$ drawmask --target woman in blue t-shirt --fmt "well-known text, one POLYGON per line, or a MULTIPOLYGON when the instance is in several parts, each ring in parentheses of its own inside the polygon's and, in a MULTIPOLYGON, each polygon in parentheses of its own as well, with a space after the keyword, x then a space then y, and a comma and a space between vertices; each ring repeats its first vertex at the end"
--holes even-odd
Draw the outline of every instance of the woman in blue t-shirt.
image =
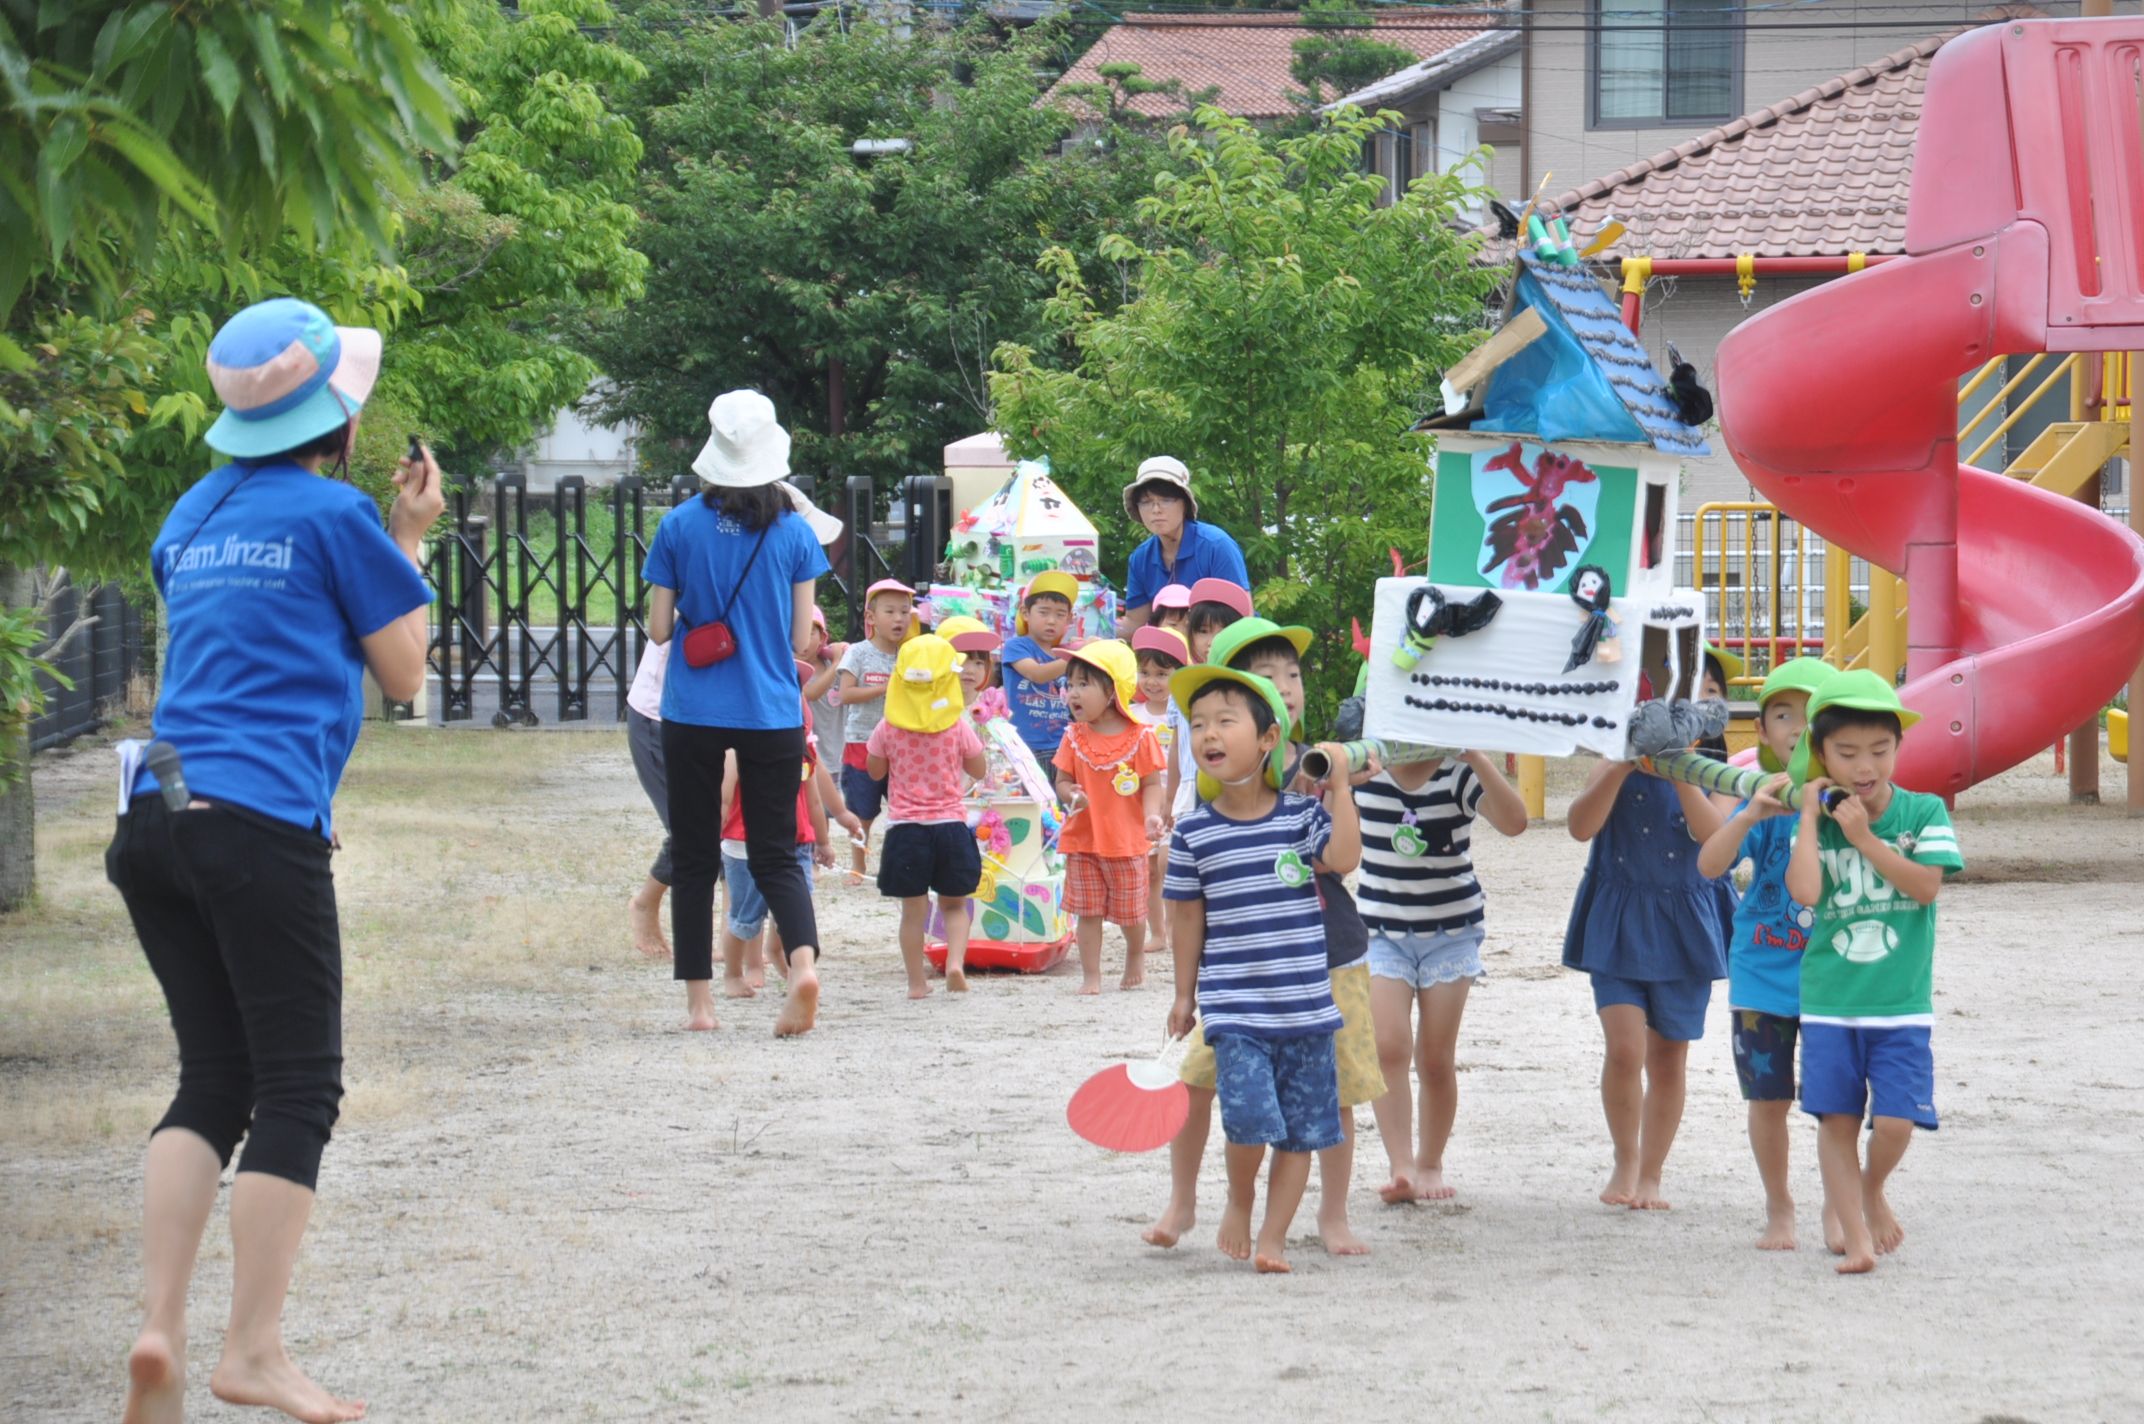
POLYGON ((796 859, 796 799, 805 751, 803 704, 795 660, 811 650, 815 581, 829 569, 804 500, 786 482, 790 441, 765 395, 734 390, 717 398, 710 407, 711 436, 692 465, 708 487, 663 518, 645 561, 644 578, 652 586, 647 631, 656 643, 677 639, 661 696, 662 733, 671 822, 673 976, 687 985, 689 1029, 713 1029, 713 903, 721 853, 721 791, 725 756, 734 751, 750 870, 774 917, 788 964, 788 996, 775 1024, 777 1036, 801 1035, 814 1023, 819 989, 815 966, 819 941, 809 884, 796 859))
POLYGON ((1144 461, 1122 492, 1127 513, 1149 531, 1149 537, 1134 549, 1129 559, 1121 631, 1127 633, 1144 625, 1152 618, 1154 595, 1171 584, 1189 586, 1206 577, 1222 578, 1242 588, 1251 587, 1242 551, 1229 534, 1217 525, 1200 521, 1187 467, 1172 456, 1157 456, 1144 461))
POLYGON ((231 1321, 210 1385, 219 1398, 316 1419, 355 1419, 364 1405, 332 1397, 287 1358, 279 1318, 340 1098, 342 964, 331 868, 333 795, 360 726, 366 668, 389 697, 407 701, 423 687, 428 636, 421 539, 443 508, 437 468, 428 454, 402 462, 386 531, 371 498, 343 481, 319 478, 324 463, 344 473, 359 414, 379 369, 381 338, 376 331, 339 328, 316 306, 285 297, 245 308, 214 336, 207 359, 211 382, 225 406, 206 443, 231 458, 180 497, 152 545, 151 573, 165 603, 169 645, 146 765, 137 744, 122 744, 122 808, 105 862, 168 1004, 181 1060, 177 1092, 146 1149, 144 1259, 146 1320, 129 1359, 128 1418, 178 1418, 184 1394, 185 1303, 193 1265, 223 1168, 245 1140, 229 1199, 233 1250, 231 1321))

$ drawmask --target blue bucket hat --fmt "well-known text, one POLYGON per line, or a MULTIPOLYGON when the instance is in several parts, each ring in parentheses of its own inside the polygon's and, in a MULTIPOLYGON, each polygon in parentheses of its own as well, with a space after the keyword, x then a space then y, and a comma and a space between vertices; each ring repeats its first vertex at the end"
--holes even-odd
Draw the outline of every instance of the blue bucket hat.
POLYGON ((226 407, 204 437, 212 448, 235 458, 267 456, 300 446, 344 425, 361 410, 379 374, 383 338, 376 329, 336 327, 326 313, 313 304, 292 298, 277 298, 250 305, 226 322, 211 341, 206 365, 211 383, 226 407))

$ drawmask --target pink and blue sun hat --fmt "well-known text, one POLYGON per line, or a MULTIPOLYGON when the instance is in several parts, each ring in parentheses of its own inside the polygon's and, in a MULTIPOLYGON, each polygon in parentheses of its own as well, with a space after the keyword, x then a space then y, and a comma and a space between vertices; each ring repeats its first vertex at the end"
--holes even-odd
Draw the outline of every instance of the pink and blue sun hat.
POLYGON ((360 412, 379 374, 383 337, 374 329, 336 327, 326 313, 309 302, 286 297, 255 303, 234 316, 214 335, 206 364, 213 388, 226 407, 204 437, 213 450, 238 458, 272 455, 295 448, 337 429, 360 412))

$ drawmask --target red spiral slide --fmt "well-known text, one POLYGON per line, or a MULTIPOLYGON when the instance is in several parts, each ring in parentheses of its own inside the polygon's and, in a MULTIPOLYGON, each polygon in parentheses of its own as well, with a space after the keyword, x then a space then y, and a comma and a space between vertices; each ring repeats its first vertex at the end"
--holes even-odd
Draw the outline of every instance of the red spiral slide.
POLYGON ((2144 350, 2144 17, 2002 22, 1948 43, 1934 57, 1924 98, 1903 257, 1797 296, 1737 326, 1718 352, 1719 413, 1727 447, 1758 489, 1783 511, 1831 541, 1907 578, 1911 591, 1906 704, 1926 715, 1902 754, 1897 780, 1913 789, 1952 795, 2025 760, 2093 717, 2144 658, 2144 542, 2121 524, 2078 502, 1957 462, 1957 380, 1999 354, 2144 350))

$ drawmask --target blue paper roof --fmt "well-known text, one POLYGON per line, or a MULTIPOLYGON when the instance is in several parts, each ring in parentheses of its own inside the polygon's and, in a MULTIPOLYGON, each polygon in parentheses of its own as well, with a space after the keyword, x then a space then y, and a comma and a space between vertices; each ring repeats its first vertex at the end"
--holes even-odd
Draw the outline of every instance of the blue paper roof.
POLYGON ((1664 379, 1623 321, 1617 301, 1588 270, 1542 263, 1533 253, 1522 250, 1511 316, 1528 307, 1538 310, 1546 323, 1546 333, 1492 372, 1474 429, 1535 436, 1544 442, 1591 440, 1641 444, 1677 456, 1702 456, 1711 453, 1703 432, 1682 422, 1664 379))

